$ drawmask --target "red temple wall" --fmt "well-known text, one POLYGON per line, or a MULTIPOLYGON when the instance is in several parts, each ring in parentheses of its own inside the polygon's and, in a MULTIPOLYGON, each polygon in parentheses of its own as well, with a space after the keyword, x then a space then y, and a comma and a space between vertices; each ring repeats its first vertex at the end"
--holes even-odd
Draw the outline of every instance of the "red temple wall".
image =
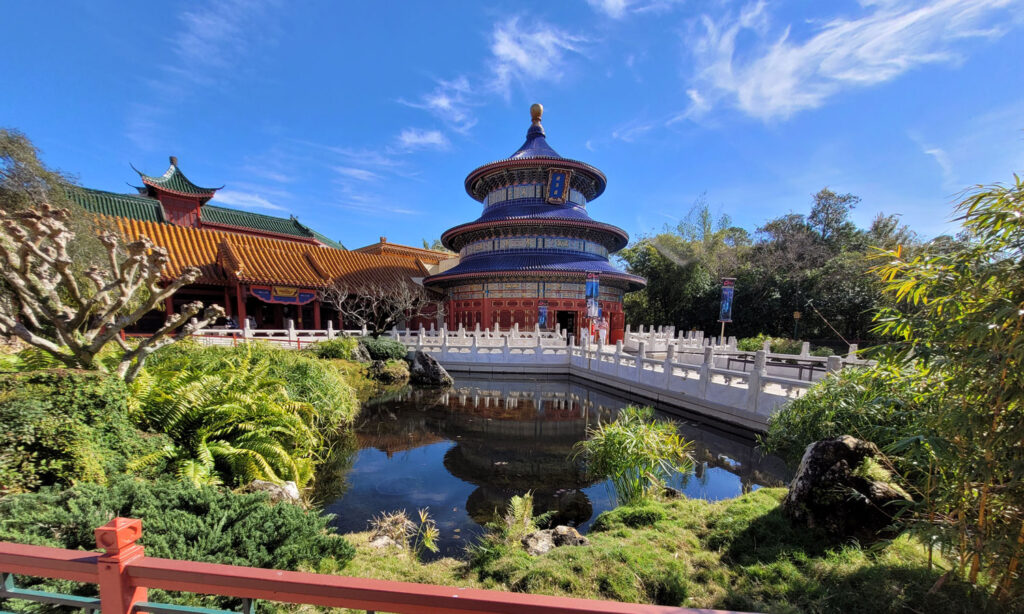
MULTIPOLYGON (((531 330, 535 327, 538 317, 538 303, 542 300, 546 301, 548 310, 546 330, 553 330, 557 321, 557 312, 566 311, 575 313, 576 327, 578 329, 586 324, 586 301, 582 299, 503 298, 499 299, 479 298, 480 299, 451 300, 447 301, 447 327, 452 330, 456 329, 461 325, 467 329, 473 329, 478 323, 481 329, 497 329, 508 330, 518 323, 520 330, 531 330)), ((621 302, 609 301, 600 301, 602 312, 609 322, 608 342, 613 344, 624 337, 624 316, 621 302)), ((572 334, 579 335, 579 330, 572 330, 572 334)))

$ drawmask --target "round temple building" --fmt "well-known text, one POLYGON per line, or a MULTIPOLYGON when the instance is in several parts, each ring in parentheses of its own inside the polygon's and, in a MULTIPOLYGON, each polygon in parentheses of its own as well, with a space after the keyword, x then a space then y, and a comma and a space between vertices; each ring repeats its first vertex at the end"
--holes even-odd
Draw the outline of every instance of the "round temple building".
POLYGON ((451 228, 442 235, 442 244, 459 254, 459 265, 423 280, 425 286, 444 291, 447 297, 447 327, 507 329, 512 327, 554 329, 556 325, 576 335, 582 330, 606 331, 609 343, 621 339, 624 331, 623 294, 644 287, 645 279, 617 270, 609 261, 610 255, 626 246, 629 237, 623 229, 591 219, 586 207, 604 192, 607 180, 602 172, 589 164, 560 156, 548 143, 541 123, 542 105, 531 106, 532 123, 523 145, 508 158, 486 164, 472 171, 464 181, 467 194, 483 204, 483 212, 476 220, 451 228))

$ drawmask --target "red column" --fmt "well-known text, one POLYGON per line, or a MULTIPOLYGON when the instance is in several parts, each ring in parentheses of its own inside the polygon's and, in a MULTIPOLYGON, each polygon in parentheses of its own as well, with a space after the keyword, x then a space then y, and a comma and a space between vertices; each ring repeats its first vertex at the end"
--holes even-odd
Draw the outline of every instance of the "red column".
POLYGON ((173 296, 170 296, 165 299, 165 310, 168 317, 174 314, 173 296))
POLYGON ((317 330, 321 329, 321 317, 320 302, 318 299, 314 299, 313 304, 313 315, 314 323, 313 328, 317 330))
POLYGON ((96 544, 106 552, 98 558, 99 591, 103 614, 131 614, 135 604, 147 601, 147 591, 145 587, 135 586, 126 570, 128 565, 144 556, 143 547, 135 543, 141 536, 142 525, 141 520, 117 517, 95 530, 96 544))
POLYGON ((246 319, 245 290, 240 282, 236 287, 237 315, 239 326, 243 327, 246 319))
POLYGON ((491 299, 486 298, 486 292, 483 300, 483 304, 481 329, 490 328, 492 325, 491 299))

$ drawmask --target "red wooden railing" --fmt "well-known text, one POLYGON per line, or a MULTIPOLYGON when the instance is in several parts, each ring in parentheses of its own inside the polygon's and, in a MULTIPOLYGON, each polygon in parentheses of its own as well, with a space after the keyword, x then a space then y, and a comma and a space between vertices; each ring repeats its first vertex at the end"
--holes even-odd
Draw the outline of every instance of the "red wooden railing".
POLYGON ((666 614, 729 614, 722 611, 669 607, 440 586, 264 569, 146 557, 137 540, 141 537, 142 523, 138 519, 116 518, 96 531, 97 544, 105 553, 97 553, 0 542, 0 572, 29 576, 65 579, 98 585, 102 614, 129 614, 142 610, 151 610, 154 605, 145 603, 149 588, 291 603, 398 613, 439 614, 444 612, 521 614, 528 611, 543 614, 574 614, 588 612, 611 614, 635 613, 666 614))

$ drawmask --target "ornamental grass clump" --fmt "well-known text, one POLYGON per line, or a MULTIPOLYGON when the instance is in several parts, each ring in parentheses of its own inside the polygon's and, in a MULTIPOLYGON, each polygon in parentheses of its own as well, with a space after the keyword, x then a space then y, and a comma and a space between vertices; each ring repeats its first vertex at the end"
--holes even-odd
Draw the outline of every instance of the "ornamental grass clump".
POLYGON ((681 437, 672 423, 654 419, 654 408, 630 406, 622 409, 617 420, 588 430, 588 439, 576 444, 574 456, 583 455, 593 473, 607 477, 614 487, 618 505, 634 505, 649 499, 676 472, 686 473, 692 470, 693 464, 690 454, 692 444, 681 437))

